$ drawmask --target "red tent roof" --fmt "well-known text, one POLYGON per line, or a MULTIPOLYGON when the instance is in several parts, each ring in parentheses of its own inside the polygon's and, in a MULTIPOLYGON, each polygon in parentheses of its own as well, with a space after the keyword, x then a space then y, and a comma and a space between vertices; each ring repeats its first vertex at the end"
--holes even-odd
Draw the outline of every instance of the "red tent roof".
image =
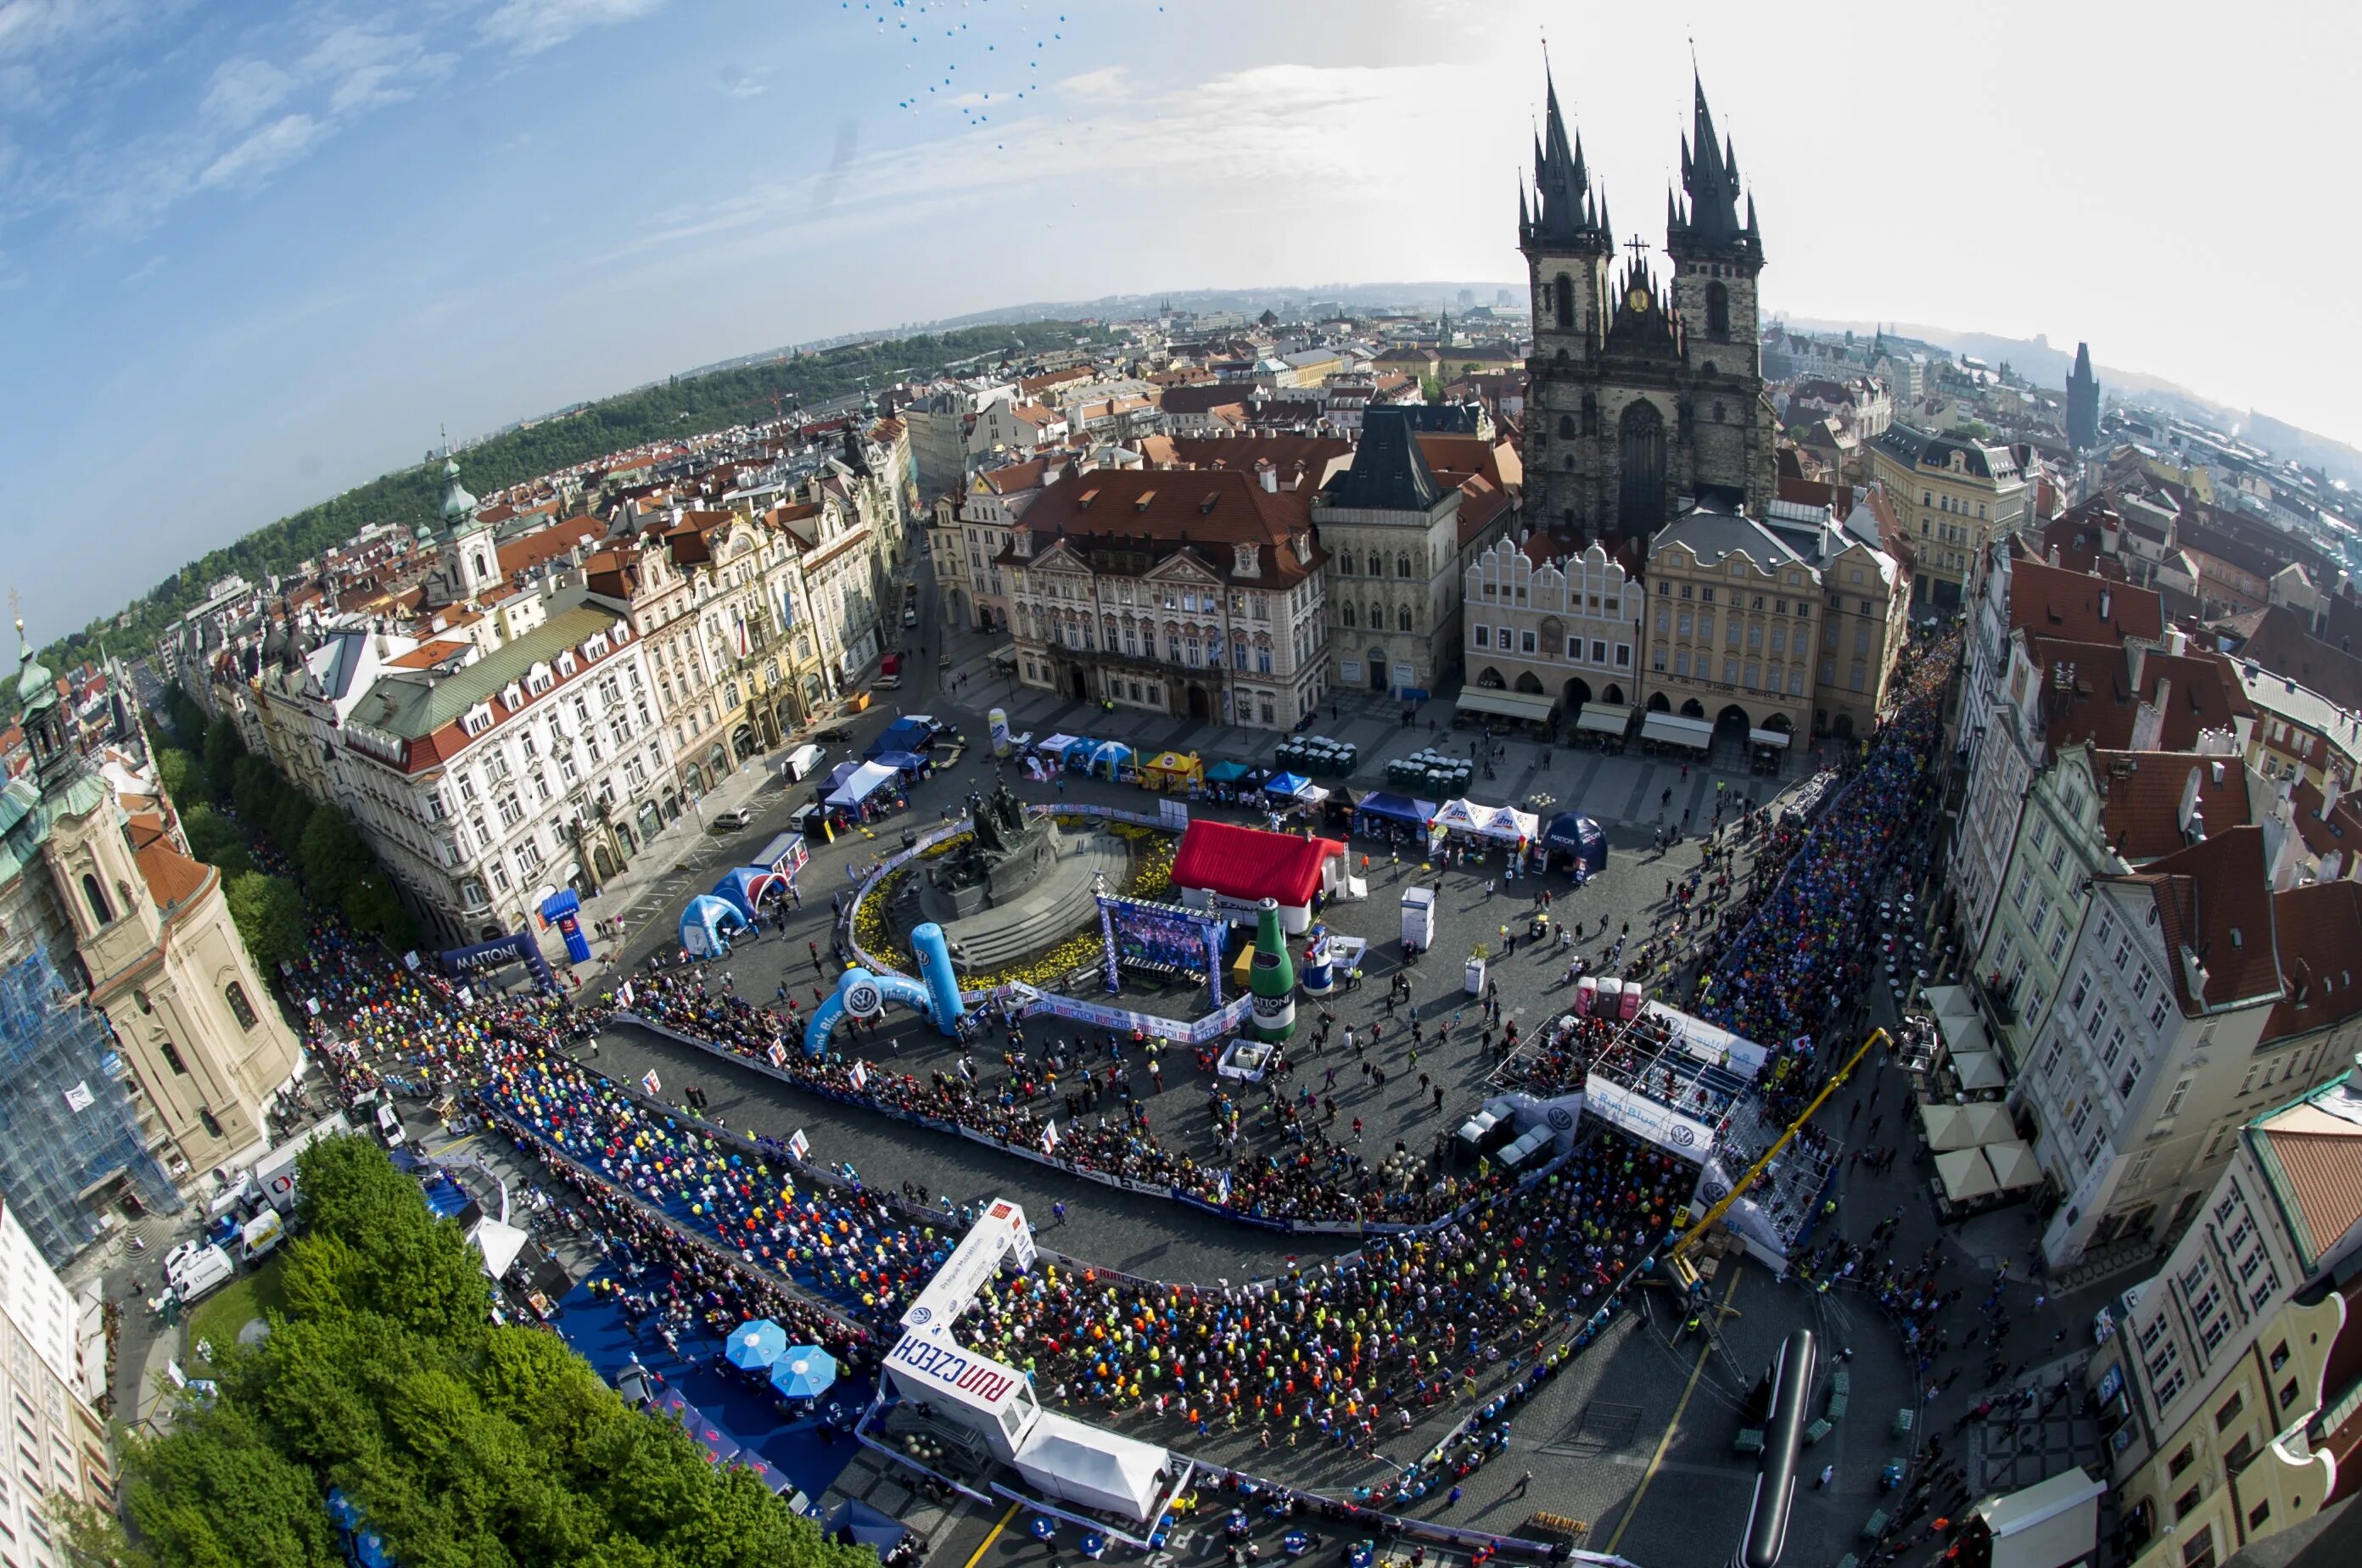
POLYGON ((1172 875, 1175 886, 1200 889, 1246 901, 1269 897, 1284 907, 1308 905, 1320 882, 1323 865, 1330 857, 1345 856, 1345 845, 1338 841, 1281 834, 1200 819, 1188 824, 1175 856, 1172 875))

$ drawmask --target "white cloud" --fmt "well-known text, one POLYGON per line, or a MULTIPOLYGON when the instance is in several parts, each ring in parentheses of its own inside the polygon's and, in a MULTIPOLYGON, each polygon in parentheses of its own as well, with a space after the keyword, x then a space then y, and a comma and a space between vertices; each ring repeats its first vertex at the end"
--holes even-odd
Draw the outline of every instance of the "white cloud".
POLYGON ((1066 77, 1054 84, 1058 91, 1078 100, 1093 102, 1118 102, 1132 94, 1131 73, 1128 66, 1118 64, 1066 77))
POLYGON ((489 40, 508 46, 522 55, 538 53, 564 43, 583 31, 637 19, 660 9, 667 0, 507 0, 484 21, 482 32, 489 40))
POLYGON ((326 127, 307 113, 293 113, 281 117, 224 151, 204 169, 195 181, 198 190, 229 186, 250 188, 304 156, 325 133, 326 127))
POLYGON ((61 47, 87 45, 127 26, 136 18, 138 8, 133 0, 0 0, 0 57, 21 57, 61 47))
POLYGON ((294 78, 277 66, 261 60, 242 58, 229 61, 217 67, 201 107, 204 113, 234 131, 251 126, 284 101, 295 85, 294 78))

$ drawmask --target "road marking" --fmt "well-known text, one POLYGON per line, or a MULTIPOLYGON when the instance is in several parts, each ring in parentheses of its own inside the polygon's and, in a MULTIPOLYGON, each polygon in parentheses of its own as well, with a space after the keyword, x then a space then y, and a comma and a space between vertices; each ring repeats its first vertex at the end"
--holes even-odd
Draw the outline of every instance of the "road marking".
POLYGON ((1019 1510, 1020 1504, 1013 1501, 966 1562, 963 1568, 975 1568, 1003 1532, 1006 1527, 1019 1510))
MULTIPOLYGON (((1639 1485, 1604 1550, 1606 1554, 1613 1555, 1663 1463, 1675 1431, 1698 1383, 1713 1347, 1710 1334, 1704 1341, 1683 1392, 1639 1485)), ((1720 1306, 1726 1312, 1739 1283, 1740 1272, 1734 1267, 1732 1280, 1720 1306)))

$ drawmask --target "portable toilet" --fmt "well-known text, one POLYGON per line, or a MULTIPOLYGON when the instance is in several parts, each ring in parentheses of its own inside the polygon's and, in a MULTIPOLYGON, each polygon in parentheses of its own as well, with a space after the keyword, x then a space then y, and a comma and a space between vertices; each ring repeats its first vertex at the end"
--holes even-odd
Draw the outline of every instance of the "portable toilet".
POLYGON ((1621 996, 1618 1016, 1624 1021, 1630 1021, 1638 1018, 1644 1005, 1646 994, 1645 987, 1639 981, 1632 981, 1625 984, 1621 996))
POLYGON ((1437 889, 1429 887, 1411 887, 1405 890, 1401 899, 1401 940, 1405 945, 1424 950, 1432 946, 1435 933, 1435 908, 1437 889))
POLYGON ((1595 1010, 1599 982, 1597 977, 1586 975, 1578 979, 1573 1007, 1574 1013, 1581 1017, 1591 1017, 1595 1010))
POLYGON ((1627 1016, 1622 1013, 1622 997, 1626 984, 1621 978, 1615 977, 1603 977, 1598 983, 1598 994, 1595 1003, 1595 1015, 1612 1020, 1627 1016))

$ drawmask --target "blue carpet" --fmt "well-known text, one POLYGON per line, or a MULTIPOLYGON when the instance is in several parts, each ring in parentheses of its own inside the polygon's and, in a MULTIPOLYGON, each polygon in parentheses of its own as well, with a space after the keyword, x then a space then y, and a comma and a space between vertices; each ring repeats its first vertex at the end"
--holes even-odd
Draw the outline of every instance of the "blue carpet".
MULTIPOLYGON (((759 1458, 815 1504, 859 1451, 854 1438, 840 1431, 823 1442, 818 1419, 787 1419, 768 1389, 718 1361, 723 1342, 708 1336, 683 1337, 680 1355, 674 1355, 654 1332, 635 1336, 613 1296, 592 1293, 586 1278, 564 1297, 555 1324, 570 1345, 612 1384, 635 1353, 641 1364, 662 1378, 665 1391, 681 1395, 750 1457, 759 1458)), ((823 1409, 833 1403, 848 1420, 867 1408, 875 1390, 871 1379, 853 1376, 838 1383, 821 1401, 823 1409)), ((661 1285, 660 1274, 651 1274, 650 1282, 661 1285)), ((604 1268, 590 1278, 606 1276, 604 1268)))

